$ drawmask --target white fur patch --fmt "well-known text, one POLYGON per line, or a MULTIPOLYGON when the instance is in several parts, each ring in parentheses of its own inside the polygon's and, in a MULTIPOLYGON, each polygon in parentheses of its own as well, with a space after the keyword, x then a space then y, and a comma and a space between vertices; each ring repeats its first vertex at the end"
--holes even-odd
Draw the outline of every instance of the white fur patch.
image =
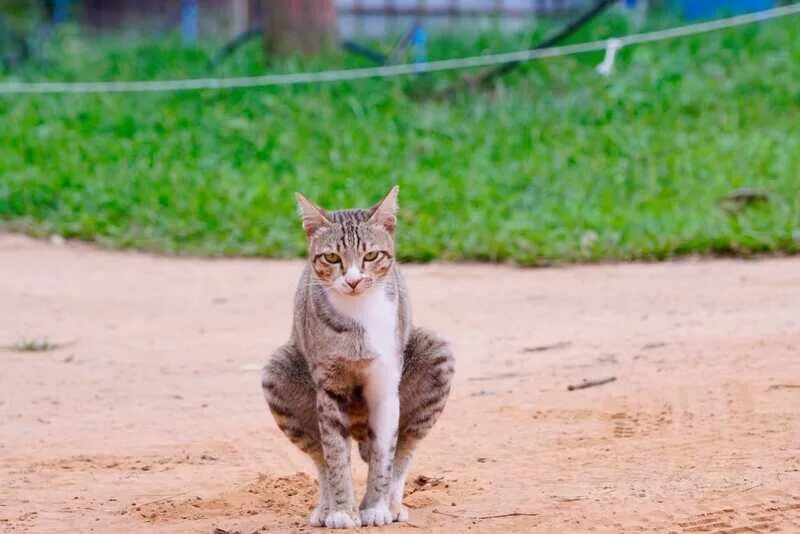
POLYGON ((399 395, 398 388, 401 371, 401 362, 398 344, 397 321, 397 299, 390 301, 383 287, 377 285, 364 293, 356 296, 338 294, 334 291, 330 293, 330 302, 338 312, 356 321, 364 328, 367 347, 377 356, 368 369, 364 391, 370 413, 369 417, 371 426, 379 443, 388 445, 396 430, 399 417, 399 395))
POLYGON ((336 311, 358 322, 364 329, 367 346, 383 364, 400 370, 400 361, 398 348, 397 319, 397 300, 391 301, 382 286, 377 285, 360 295, 342 295, 335 291, 329 292, 330 302, 336 311))

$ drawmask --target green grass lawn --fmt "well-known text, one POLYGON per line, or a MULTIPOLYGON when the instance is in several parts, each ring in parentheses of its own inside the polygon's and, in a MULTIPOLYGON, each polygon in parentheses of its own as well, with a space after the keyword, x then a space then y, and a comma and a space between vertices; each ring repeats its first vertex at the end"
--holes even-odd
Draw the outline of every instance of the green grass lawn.
MULTIPOLYGON (((328 208, 372 204, 395 182, 401 186, 400 255, 407 260, 451 259, 508 260, 527 265, 572 261, 664 258, 682 254, 790 252, 800 251, 800 17, 621 51, 615 75, 605 80, 593 71, 602 53, 533 62, 507 78, 491 93, 461 95, 450 102, 421 97, 461 75, 452 73, 315 86, 193 93, 0 97, 0 225, 40 235, 57 234, 96 241, 104 245, 179 253, 289 257, 305 252, 292 192, 298 189, 328 208), (719 200, 744 186, 768 192, 768 200, 726 209, 719 200)), ((66 32, 35 63, 4 79, 93 80, 206 76, 211 47, 186 49, 169 40, 135 46, 83 40, 66 32)), ((429 52, 435 58, 527 48, 532 35, 487 33, 433 40, 429 52)), ((223 66, 221 75, 249 75, 263 72, 259 45, 252 43, 223 66)), ((271 66, 274 72, 364 65, 355 57, 331 57, 271 66)), ((572 40, 578 41, 625 32, 625 21, 608 15, 572 40)))

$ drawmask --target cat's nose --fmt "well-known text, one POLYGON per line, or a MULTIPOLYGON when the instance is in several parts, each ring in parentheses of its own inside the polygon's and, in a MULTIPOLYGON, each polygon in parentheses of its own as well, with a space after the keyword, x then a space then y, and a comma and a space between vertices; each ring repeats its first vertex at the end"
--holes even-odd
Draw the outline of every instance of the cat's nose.
POLYGON ((356 287, 363 278, 363 276, 359 269, 355 267, 350 267, 345 273, 344 280, 351 289, 355 289, 356 287))
POLYGON ((358 285, 361 280, 361 278, 345 278, 345 281, 350 288, 351 286, 351 289, 355 289, 358 285))

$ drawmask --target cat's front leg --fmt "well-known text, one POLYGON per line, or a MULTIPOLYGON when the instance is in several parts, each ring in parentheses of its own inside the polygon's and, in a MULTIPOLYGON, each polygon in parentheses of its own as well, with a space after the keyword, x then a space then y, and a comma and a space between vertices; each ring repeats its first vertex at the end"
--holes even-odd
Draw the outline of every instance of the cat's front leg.
POLYGON ((309 519, 311 526, 318 527, 324 527, 326 519, 331 510, 331 506, 330 491, 328 485, 324 460, 317 465, 318 471, 319 495, 319 502, 316 508, 312 512, 309 519))
POLYGON ((359 514, 355 507, 350 464, 350 446, 348 424, 346 418, 334 396, 323 389, 317 392, 317 409, 319 421, 320 436, 323 452, 323 466, 324 480, 321 476, 321 500, 318 514, 311 521, 329 528, 353 528, 361 525, 359 514), (327 500, 327 506, 322 499, 327 500))
POLYGON ((361 524, 365 526, 390 524, 394 519, 390 509, 390 491, 392 480, 392 468, 398 435, 399 413, 399 369, 390 363, 379 360, 371 364, 364 389, 364 393, 369 413, 369 427, 370 433, 368 475, 366 492, 360 507, 361 524))

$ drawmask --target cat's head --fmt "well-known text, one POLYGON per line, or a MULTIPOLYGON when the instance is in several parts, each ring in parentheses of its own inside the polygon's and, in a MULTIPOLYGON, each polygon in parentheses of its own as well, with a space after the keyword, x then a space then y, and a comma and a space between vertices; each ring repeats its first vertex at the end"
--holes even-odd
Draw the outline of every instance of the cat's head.
POLYGON ((394 261, 394 234, 396 219, 398 186, 394 186, 380 202, 371 208, 327 211, 313 203, 300 193, 296 194, 304 229, 309 241, 309 259, 314 275, 320 283, 342 295, 356 296, 363 294, 383 279, 390 271, 394 261))

